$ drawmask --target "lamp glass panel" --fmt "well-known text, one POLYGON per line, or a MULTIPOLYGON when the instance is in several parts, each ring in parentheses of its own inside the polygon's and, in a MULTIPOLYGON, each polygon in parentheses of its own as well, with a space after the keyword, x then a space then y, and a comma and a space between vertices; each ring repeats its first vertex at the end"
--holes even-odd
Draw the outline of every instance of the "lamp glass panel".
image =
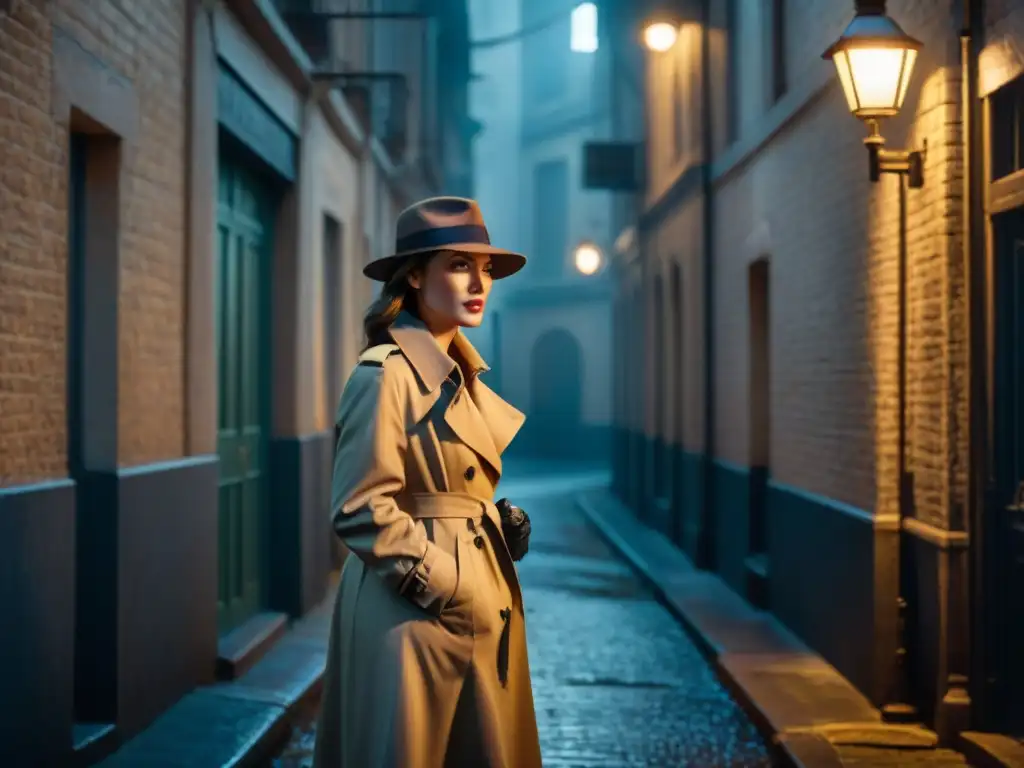
POLYGON ((897 97, 900 91, 902 66, 905 49, 891 48, 853 48, 847 50, 853 82, 856 88, 857 99, 861 110, 881 109, 894 109, 897 105, 897 97))
POLYGON ((849 58, 846 50, 836 51, 833 57, 839 79, 849 108, 851 112, 857 111, 858 106, 857 97, 850 69, 850 65, 849 58))
POLYGON ((902 80, 897 98, 896 108, 901 108, 907 92, 911 76, 917 57, 918 51, 913 49, 908 49, 904 52, 906 57, 903 72, 902 80))

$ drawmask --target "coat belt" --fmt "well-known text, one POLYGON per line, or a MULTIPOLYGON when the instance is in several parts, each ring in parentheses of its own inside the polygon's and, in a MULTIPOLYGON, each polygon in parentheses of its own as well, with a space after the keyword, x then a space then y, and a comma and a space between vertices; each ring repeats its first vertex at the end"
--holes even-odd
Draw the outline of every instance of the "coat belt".
POLYGON ((468 494, 456 492, 438 492, 410 494, 411 501, 405 511, 416 519, 440 518, 475 519, 483 517, 486 513, 489 504, 493 503, 468 494))

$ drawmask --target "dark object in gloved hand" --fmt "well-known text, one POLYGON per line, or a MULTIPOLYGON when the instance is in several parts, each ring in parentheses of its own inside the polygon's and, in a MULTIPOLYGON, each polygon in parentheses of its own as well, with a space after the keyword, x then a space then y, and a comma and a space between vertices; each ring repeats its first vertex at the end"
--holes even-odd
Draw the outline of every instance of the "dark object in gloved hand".
POLYGON ((526 554, 529 547, 529 538, 531 530, 531 525, 529 517, 524 510, 511 504, 508 499, 502 498, 496 504, 502 523, 502 529, 507 546, 514 561, 520 561, 526 554))

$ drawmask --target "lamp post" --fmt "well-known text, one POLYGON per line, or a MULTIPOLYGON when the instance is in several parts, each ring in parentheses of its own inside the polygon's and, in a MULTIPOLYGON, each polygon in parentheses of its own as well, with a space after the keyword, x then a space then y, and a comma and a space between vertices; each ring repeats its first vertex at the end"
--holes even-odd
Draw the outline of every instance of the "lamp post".
POLYGON ((870 181, 878 182, 882 174, 896 174, 899 182, 898 319, 897 406, 898 412, 897 463, 899 523, 897 553, 898 590, 896 623, 897 645, 888 699, 882 711, 888 721, 907 722, 917 719, 917 710, 910 701, 909 669, 907 663, 907 605, 909 557, 903 521, 908 517, 912 495, 906 464, 906 429, 907 287, 906 187, 921 188, 924 182, 924 150, 886 150, 880 128, 880 121, 898 114, 904 100, 921 43, 908 35, 886 13, 885 0, 859 0, 855 3, 856 15, 837 41, 824 52, 823 58, 833 60, 851 114, 867 123, 868 134, 864 141, 868 151, 870 181))
POLYGON ((864 141, 869 153, 869 176, 876 183, 882 173, 894 173, 907 176, 910 188, 923 187, 923 151, 884 150, 885 139, 881 136, 879 121, 898 114, 905 97, 921 43, 908 35, 885 12, 885 2, 856 2, 857 13, 838 40, 823 53, 823 58, 833 60, 850 112, 867 124, 868 134, 864 141))

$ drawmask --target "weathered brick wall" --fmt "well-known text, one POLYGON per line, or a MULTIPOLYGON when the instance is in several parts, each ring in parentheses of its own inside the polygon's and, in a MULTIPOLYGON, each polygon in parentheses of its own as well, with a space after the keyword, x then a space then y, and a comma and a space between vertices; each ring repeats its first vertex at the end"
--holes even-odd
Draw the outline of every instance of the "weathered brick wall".
MULTIPOLYGON (((771 266, 771 465, 774 479, 871 510, 895 513, 896 468, 898 180, 888 175, 874 186, 867 181, 862 126, 848 112, 837 83, 772 139, 750 161, 718 186, 717 222, 716 325, 718 401, 716 443, 722 458, 745 465, 747 453, 747 270, 751 260, 768 255, 771 266)), ((890 147, 928 145, 926 187, 908 191, 908 468, 915 475, 917 515, 939 525, 961 478, 964 350, 961 256, 958 237, 959 160, 956 147, 959 74, 956 32, 959 19, 949 1, 889 3, 890 15, 925 44, 901 118, 882 125, 890 147)), ((788 59, 792 89, 828 64, 819 56, 852 15, 852 7, 831 6, 825 14, 820 3, 790 2, 788 59)))
POLYGON ((183 68, 185 55, 185 3, 123 5, 112 1, 19 0, 10 16, 0 16, 0 185, 0 399, 0 483, 11 484, 66 474, 65 423, 65 316, 67 129, 63 116, 55 116, 52 94, 52 22, 78 41, 82 47, 132 82, 139 101, 140 124, 137 139, 125 146, 122 177, 119 461, 132 464, 179 456, 183 447, 182 359, 184 194, 183 68))
MULTIPOLYGON (((895 513, 897 418, 897 179, 887 175, 875 186, 868 181, 862 124, 849 114, 830 63, 819 57, 853 16, 853 3, 787 2, 787 57, 790 93, 812 92, 815 79, 832 79, 825 91, 742 163, 716 181, 715 251, 716 455, 743 466, 749 458, 748 268, 756 258, 770 258, 771 324, 771 467, 775 480, 871 510, 895 513)), ((960 8, 951 0, 894 0, 888 4, 891 16, 924 43, 902 116, 882 126, 890 148, 928 144, 925 188, 908 191, 908 467, 915 475, 917 515, 938 525, 962 490, 966 437, 963 277, 959 237, 960 191, 958 136, 960 8)), ((694 248, 686 301, 689 349, 700 348, 699 205, 679 210, 650 237, 649 260, 661 264, 688 247, 694 248)), ((761 88, 741 87, 740 143, 758 133, 769 106, 761 88)), ((763 68, 749 63, 761 55, 765 38, 750 20, 740 23, 742 77, 763 79, 763 68)), ((651 167, 659 188, 664 188, 669 152, 663 127, 651 132, 651 167)), ((686 396, 686 447, 699 450, 702 400, 686 396)), ((712 38, 717 104, 724 101, 724 48, 712 38)), ((653 99, 667 103, 667 66, 654 66, 649 82, 653 99)), ((696 358, 686 372, 694 381, 687 391, 700 393, 701 363, 696 358)), ((724 142, 724 116, 715 109, 716 145, 724 142)), ((664 126, 664 106, 651 115, 664 126)))
POLYGON ((64 327, 64 249, 59 152, 50 137, 52 126, 49 116, 50 29, 47 20, 35 6, 20 6, 16 19, 0 15, 0 230, 0 483, 5 484, 36 477, 61 475, 64 470, 63 345, 64 327))

